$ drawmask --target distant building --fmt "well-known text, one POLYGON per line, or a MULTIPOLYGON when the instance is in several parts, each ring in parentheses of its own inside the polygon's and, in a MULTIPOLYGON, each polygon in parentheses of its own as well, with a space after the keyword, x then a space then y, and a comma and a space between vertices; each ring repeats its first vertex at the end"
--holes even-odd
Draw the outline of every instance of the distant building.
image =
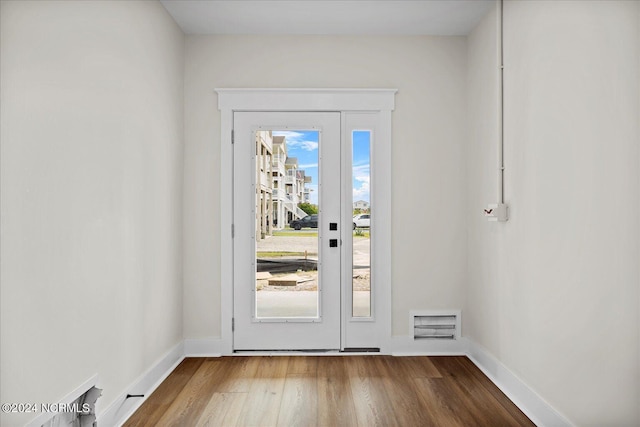
POLYGON ((305 175, 305 171, 298 169, 298 158, 288 156, 285 136, 273 136, 271 131, 258 131, 256 135, 256 232, 260 238, 272 234, 272 229, 283 229, 291 220, 305 217, 306 213, 297 207, 298 203, 310 202, 309 189, 305 187, 305 183, 310 183, 312 178, 305 175))
POLYGON ((369 211, 370 207, 370 203, 366 201, 360 200, 353 203, 353 210, 358 209, 362 211, 369 211))
POLYGON ((304 170, 298 170, 298 159, 294 157, 287 157, 285 164, 286 173, 285 180, 285 186, 286 200, 284 205, 286 212, 286 224, 283 224, 279 227, 282 228, 291 221, 306 216, 306 213, 296 206, 305 201, 305 183, 311 182, 311 177, 306 177, 304 170))
POLYGON ((273 194, 272 165, 273 140, 271 131, 261 131, 256 133, 256 197, 256 237, 262 238, 272 233, 272 215, 273 204, 272 200, 273 194))
POLYGON ((273 178, 273 206, 274 228, 279 229, 283 228, 287 222, 285 212, 287 202, 287 198, 285 188, 285 182, 286 170, 285 165, 287 157, 287 152, 285 138, 284 136, 274 136, 273 141, 272 178, 273 178))

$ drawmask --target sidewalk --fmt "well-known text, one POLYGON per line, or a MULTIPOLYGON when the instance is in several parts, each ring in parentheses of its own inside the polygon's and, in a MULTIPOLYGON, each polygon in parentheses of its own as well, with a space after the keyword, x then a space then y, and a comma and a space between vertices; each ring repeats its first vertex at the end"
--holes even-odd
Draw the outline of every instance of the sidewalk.
MULTIPOLYGON (((281 291, 257 291, 257 313, 258 317, 317 317, 317 291, 299 291, 295 292, 281 291)), ((369 316, 369 305, 370 291, 354 291, 354 317, 369 316)))

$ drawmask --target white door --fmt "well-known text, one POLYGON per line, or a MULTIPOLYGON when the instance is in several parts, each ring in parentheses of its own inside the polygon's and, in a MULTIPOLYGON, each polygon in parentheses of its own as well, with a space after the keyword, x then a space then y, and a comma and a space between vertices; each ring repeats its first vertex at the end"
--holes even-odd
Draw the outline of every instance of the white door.
POLYGON ((233 347, 234 351, 251 350, 324 350, 341 348, 341 235, 345 226, 351 234, 353 223, 343 224, 345 216, 341 201, 341 114, 329 112, 318 113, 300 112, 234 112, 233 195, 233 277, 233 347))

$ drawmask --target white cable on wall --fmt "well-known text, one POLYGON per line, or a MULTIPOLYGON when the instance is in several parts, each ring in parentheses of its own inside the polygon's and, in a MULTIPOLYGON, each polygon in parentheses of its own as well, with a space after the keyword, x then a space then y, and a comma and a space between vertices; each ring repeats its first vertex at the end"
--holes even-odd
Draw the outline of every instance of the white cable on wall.
POLYGON ((503 0, 499 0, 499 76, 500 80, 499 89, 499 119, 500 123, 499 130, 499 186, 498 203, 504 204, 504 121, 504 51, 503 24, 504 20, 503 7, 503 0))
POLYGON ((503 0, 498 0, 497 5, 498 9, 497 40, 499 82, 498 87, 498 148, 498 192, 497 203, 488 205, 484 212, 489 221, 498 221, 503 222, 508 220, 508 208, 504 201, 504 192, 505 182, 504 173, 505 169, 504 156, 504 53, 503 44, 504 40, 503 33, 503 20, 504 16, 503 11, 503 0))

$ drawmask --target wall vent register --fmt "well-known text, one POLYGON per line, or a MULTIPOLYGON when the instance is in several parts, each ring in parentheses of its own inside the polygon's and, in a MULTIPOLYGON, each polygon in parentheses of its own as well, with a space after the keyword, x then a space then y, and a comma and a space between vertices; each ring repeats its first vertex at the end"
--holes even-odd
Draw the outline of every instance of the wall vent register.
POLYGON ((413 313, 411 315, 414 340, 423 339, 454 340, 459 336, 460 330, 460 312, 439 312, 437 313, 413 313))

